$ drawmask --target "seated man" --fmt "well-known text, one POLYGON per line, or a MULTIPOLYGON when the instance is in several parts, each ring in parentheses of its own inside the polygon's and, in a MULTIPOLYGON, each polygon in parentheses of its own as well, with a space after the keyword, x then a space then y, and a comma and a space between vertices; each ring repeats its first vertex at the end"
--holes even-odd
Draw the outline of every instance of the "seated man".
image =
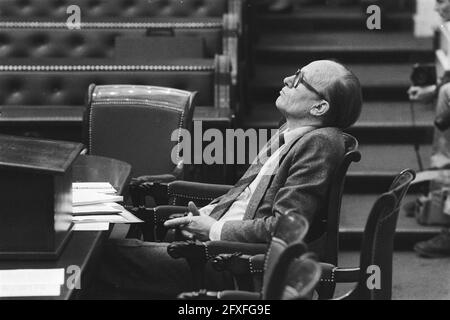
MULTIPOLYGON (((239 182, 225 195, 214 201, 206 207, 198 210, 193 202, 189 204, 190 216, 168 221, 165 225, 169 228, 179 227, 187 238, 195 238, 202 241, 213 240, 260 243, 268 243, 279 216, 288 212, 294 212, 307 218, 311 226, 311 232, 318 224, 316 217, 323 216, 327 206, 326 199, 332 175, 344 157, 344 142, 341 131, 355 123, 360 114, 362 106, 362 95, 359 81, 353 73, 340 64, 330 61, 316 61, 301 69, 294 75, 284 79, 284 86, 276 102, 276 106, 283 114, 287 121, 271 141, 281 141, 281 144, 269 142, 239 182), (265 160, 258 161, 265 148, 269 152, 265 160)), ((174 260, 167 253, 167 243, 147 243, 137 240, 122 240, 109 244, 101 273, 104 281, 137 297, 152 298, 173 298, 182 291, 192 291, 191 274, 187 263, 182 259, 174 260)), ((232 287, 232 282, 212 270, 206 272, 207 290, 222 290, 232 287)))

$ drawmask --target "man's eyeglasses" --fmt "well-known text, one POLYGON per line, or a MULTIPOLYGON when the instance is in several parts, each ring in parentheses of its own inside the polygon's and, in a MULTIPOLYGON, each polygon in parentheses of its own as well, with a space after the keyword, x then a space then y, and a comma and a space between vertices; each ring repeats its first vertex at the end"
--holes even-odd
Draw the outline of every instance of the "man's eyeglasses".
POLYGON ((309 91, 310 91, 314 93, 320 98, 326 101, 327 101, 327 98, 321 93, 311 85, 304 79, 304 73, 303 73, 300 68, 295 74, 295 77, 293 83, 293 88, 297 88, 301 82, 309 91))

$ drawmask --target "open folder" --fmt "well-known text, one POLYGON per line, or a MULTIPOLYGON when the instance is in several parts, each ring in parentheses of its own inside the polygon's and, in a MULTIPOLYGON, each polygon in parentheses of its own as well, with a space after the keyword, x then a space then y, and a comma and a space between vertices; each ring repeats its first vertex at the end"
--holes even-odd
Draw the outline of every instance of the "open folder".
POLYGON ((73 216, 83 216, 88 215, 86 216, 95 215, 100 215, 117 214, 121 212, 122 211, 120 207, 116 207, 114 203, 108 203, 104 204, 85 205, 81 206, 75 206, 72 208, 73 212, 73 216))
POLYGON ((81 206, 99 204, 109 203, 116 202, 122 202, 124 197, 115 195, 101 193, 89 190, 79 190, 73 189, 73 206, 81 206))
POLYGON ((72 185, 72 189, 76 191, 81 190, 88 190, 101 193, 110 194, 116 194, 117 190, 109 183, 101 182, 86 182, 82 183, 78 182, 79 183, 73 183, 72 185))
POLYGON ((73 217, 72 221, 76 224, 74 230, 79 231, 88 231, 108 230, 110 223, 117 224, 127 224, 140 223, 144 222, 136 217, 122 206, 114 202, 122 202, 124 197, 115 195, 115 189, 108 183, 73 183, 73 204, 72 209, 73 217))

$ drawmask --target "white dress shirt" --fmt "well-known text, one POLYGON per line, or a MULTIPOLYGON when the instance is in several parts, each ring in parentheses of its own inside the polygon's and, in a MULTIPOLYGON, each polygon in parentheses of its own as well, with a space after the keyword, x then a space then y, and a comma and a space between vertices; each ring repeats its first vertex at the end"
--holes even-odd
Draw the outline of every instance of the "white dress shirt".
MULTIPOLYGON (((308 126, 304 126, 291 130, 287 129, 284 133, 285 144, 279 148, 269 158, 265 163, 255 179, 253 181, 237 198, 226 213, 222 217, 221 219, 214 223, 210 230, 209 237, 211 241, 220 241, 222 229, 225 223, 229 221, 238 221, 243 219, 250 200, 262 179, 266 175, 273 175, 276 169, 279 165, 279 157, 286 146, 293 140, 306 134, 314 129, 314 127, 308 126)), ((200 209, 200 215, 210 215, 216 204, 212 205, 209 205, 200 209)), ((262 150, 265 151, 266 147, 262 150)))

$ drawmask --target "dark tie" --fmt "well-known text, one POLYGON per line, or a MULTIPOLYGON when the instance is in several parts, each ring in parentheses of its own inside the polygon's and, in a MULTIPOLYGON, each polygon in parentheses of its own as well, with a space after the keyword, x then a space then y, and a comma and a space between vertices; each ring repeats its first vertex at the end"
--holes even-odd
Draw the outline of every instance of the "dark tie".
MULTIPOLYGON (((218 220, 225 214, 243 191, 252 183, 259 173, 267 160, 269 159, 269 157, 285 143, 284 138, 284 133, 279 133, 272 139, 268 143, 263 149, 248 170, 232 189, 224 196, 220 200, 212 211, 210 216, 218 220)), ((216 203, 213 200, 212 204, 216 203)))

